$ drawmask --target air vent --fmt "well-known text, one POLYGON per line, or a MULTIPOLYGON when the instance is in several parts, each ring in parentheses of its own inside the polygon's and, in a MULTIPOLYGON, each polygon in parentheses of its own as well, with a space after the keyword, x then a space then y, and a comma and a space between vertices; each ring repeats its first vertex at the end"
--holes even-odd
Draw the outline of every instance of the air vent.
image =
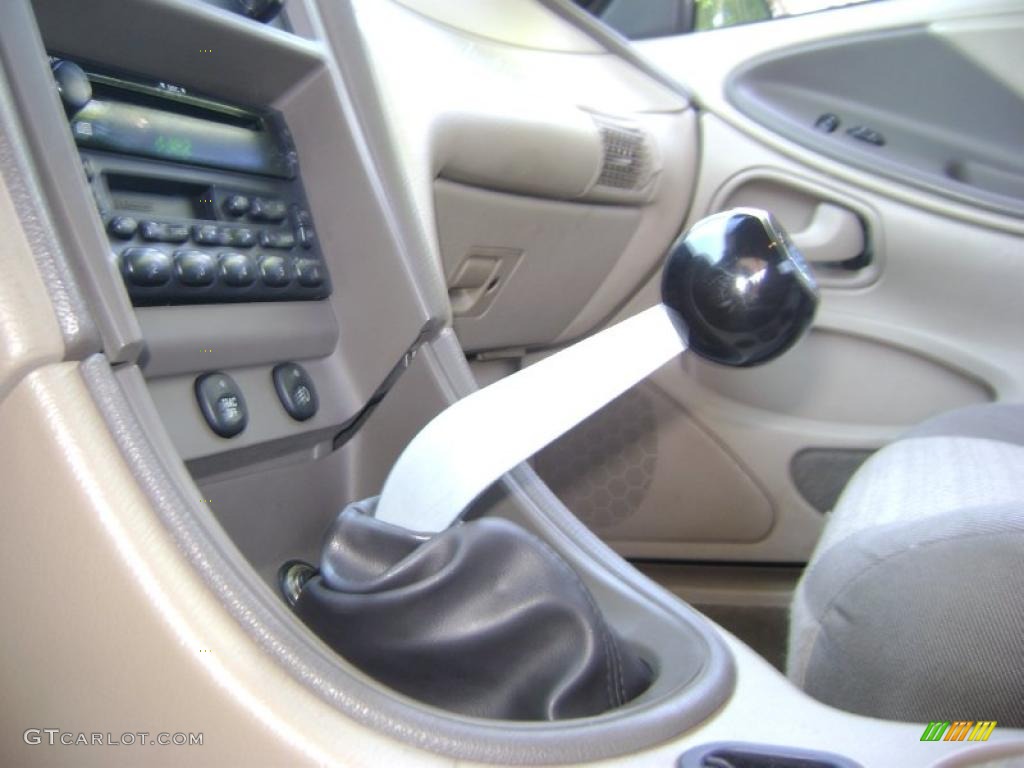
POLYGON ((601 173, 596 182, 598 186, 627 190, 641 190, 647 183, 650 172, 651 158, 646 136, 641 130, 600 118, 593 117, 601 133, 604 155, 601 173))

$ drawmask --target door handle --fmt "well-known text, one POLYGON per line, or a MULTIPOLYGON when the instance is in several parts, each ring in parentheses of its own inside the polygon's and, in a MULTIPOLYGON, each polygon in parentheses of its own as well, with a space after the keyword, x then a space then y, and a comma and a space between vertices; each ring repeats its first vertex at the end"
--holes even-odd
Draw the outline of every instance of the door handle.
POLYGON ((864 226, 860 218, 849 209, 827 202, 821 202, 816 207, 810 222, 802 231, 792 233, 791 239, 808 262, 817 263, 835 263, 851 261, 864 253, 866 242, 864 226))

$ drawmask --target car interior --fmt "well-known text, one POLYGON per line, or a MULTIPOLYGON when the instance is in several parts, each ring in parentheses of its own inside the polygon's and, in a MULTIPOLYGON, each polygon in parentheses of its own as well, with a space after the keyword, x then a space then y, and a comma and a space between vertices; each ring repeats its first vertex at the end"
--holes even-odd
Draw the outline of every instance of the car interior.
POLYGON ((848 5, 759 0, 757 22, 719 0, 8 0, 0 4, 0 379, 2 578, 9 616, 2 638, 2 765, 595 765, 757 768, 1024 766, 1024 248, 1024 9, 1019 0, 875 0, 848 5))

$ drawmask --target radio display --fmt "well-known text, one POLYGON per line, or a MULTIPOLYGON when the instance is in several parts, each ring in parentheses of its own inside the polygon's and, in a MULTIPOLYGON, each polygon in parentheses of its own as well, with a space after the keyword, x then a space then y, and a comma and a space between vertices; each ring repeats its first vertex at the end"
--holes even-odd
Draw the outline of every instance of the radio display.
POLYGON ((288 158, 268 131, 220 122, 128 103, 95 98, 75 114, 71 122, 72 135, 79 146, 245 172, 288 178, 294 177, 294 170, 288 158))
POLYGON ((206 186, 176 182, 162 179, 136 177, 119 174, 104 174, 112 205, 117 210, 141 217, 216 220, 210 188, 206 186))

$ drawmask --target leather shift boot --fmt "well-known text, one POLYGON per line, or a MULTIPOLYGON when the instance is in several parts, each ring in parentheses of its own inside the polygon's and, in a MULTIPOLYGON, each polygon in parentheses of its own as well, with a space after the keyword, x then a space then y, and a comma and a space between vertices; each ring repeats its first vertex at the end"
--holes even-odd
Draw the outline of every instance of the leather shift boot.
POLYGON ((465 715, 512 720, 553 720, 597 715, 629 701, 650 686, 652 671, 611 629, 584 584, 563 559, 541 540, 509 521, 489 517, 461 524, 429 537, 375 520, 371 515, 375 499, 346 506, 327 533, 319 575, 307 582, 294 608, 301 619, 340 655, 385 685, 420 701, 465 715))

